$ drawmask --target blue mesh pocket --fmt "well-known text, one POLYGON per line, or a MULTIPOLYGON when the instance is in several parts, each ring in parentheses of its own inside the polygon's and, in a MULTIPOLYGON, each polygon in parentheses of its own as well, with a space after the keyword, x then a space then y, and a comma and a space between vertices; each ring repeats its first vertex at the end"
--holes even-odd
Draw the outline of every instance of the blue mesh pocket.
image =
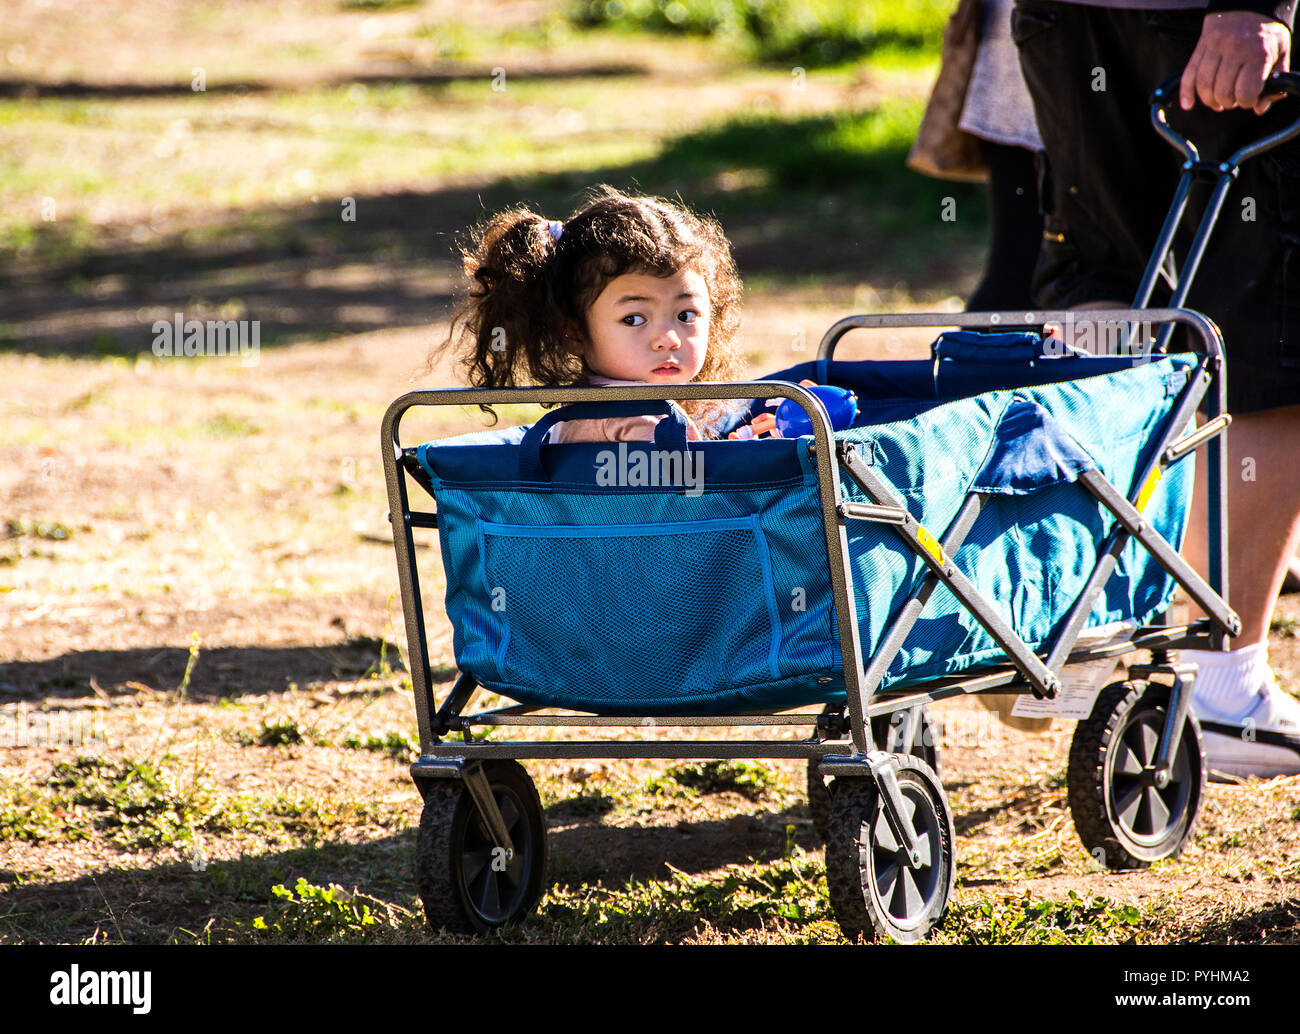
POLYGON ((509 525, 478 520, 482 580, 494 620, 490 646, 505 684, 527 695, 565 701, 564 706, 595 709, 679 708, 702 704, 736 688, 777 678, 781 640, 770 555, 757 515, 707 520, 650 524, 582 526, 509 525))

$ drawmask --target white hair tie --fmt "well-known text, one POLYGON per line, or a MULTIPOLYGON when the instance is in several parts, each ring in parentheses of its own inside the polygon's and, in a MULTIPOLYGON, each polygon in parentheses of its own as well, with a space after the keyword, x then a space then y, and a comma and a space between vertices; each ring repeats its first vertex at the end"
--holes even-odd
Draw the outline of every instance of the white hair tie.
POLYGON ((563 232, 563 223, 558 221, 548 221, 548 230, 550 235, 554 241, 559 241, 563 232))

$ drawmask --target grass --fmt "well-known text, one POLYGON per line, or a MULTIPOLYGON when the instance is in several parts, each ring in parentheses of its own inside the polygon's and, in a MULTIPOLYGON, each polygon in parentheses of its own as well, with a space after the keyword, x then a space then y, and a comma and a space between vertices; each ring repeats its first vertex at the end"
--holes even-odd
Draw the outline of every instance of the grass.
MULTIPOLYGON (((900 284, 947 292, 977 267, 986 217, 981 191, 922 179, 903 166, 932 74, 946 3, 769 3, 724 2, 636 3, 498 28, 379 16, 385 72, 334 45, 395 4, 358 9, 329 0, 311 14, 334 24, 295 47, 261 41, 254 10, 193 7, 193 39, 251 17, 246 45, 199 96, 172 57, 141 63, 161 89, 0 100, 0 323, 0 348, 34 350, 31 310, 78 321, 74 348, 107 353, 98 359, 3 357, 15 379, 3 432, 26 501, 5 526, 13 606, 15 657, 45 651, 4 670, 5 688, 83 702, 107 723, 101 755, 71 745, 0 752, 0 941, 446 943, 424 923, 411 874, 419 796, 402 767, 416 749, 414 706, 390 630, 379 636, 393 580, 391 547, 363 540, 353 524, 386 533, 375 433, 387 400, 407 387, 409 357, 383 338, 338 361, 340 328, 428 327, 451 287, 451 236, 485 211, 522 201, 557 217, 594 181, 672 195, 718 215, 735 242, 754 309, 900 284), (271 356, 254 376, 214 363, 128 362, 117 354, 149 353, 149 321, 183 308, 191 318, 264 318, 264 340, 327 342, 271 356), (101 452, 108 458, 56 493, 40 475, 101 452), (334 315, 340 296, 377 317, 334 315), (265 447, 301 439, 311 429, 310 450, 265 447), (489 71, 507 67, 506 89, 493 91, 489 71), (357 222, 342 222, 343 198, 356 200, 357 222), (682 23, 711 9, 718 25, 682 23)), ((530 762, 551 822, 552 875, 536 916, 501 940, 532 943, 840 943, 797 765, 530 762)), ((1014 770, 999 756, 957 757, 944 772, 958 824, 958 891, 938 943, 1013 944, 1295 940, 1299 797, 1287 784, 1214 789, 1185 857, 1121 879, 1107 876, 1076 842, 1065 805, 1061 739, 1020 751, 1034 760, 1014 770)), ((442 575, 433 557, 424 584, 436 682, 451 679, 452 630, 441 621, 442 575)), ((480 416, 450 409, 427 421, 435 436, 467 430, 480 416)), ((94 84, 100 66, 84 54, 85 65, 48 74, 94 84)), ((509 408, 507 422, 534 420, 535 408, 509 408)))
POLYGON ((341 741, 340 745, 349 749, 365 750, 383 754, 400 761, 412 761, 418 755, 419 746, 407 733, 399 731, 389 731, 381 735, 373 734, 365 736, 350 734, 341 741))
MULTIPOLYGON (((227 197, 222 193, 220 164, 207 163, 213 174, 186 195, 196 204, 225 204, 242 214, 188 229, 175 241, 151 232, 142 244, 129 244, 114 271, 128 277, 147 277, 150 265, 172 248, 237 250, 248 245, 289 255, 326 256, 342 249, 362 255, 382 249, 399 258, 416 256, 405 236, 376 217, 375 203, 359 197, 357 224, 339 223, 336 203, 310 203, 310 197, 326 198, 380 191, 412 182, 463 175, 502 177, 516 197, 556 197, 566 207, 583 182, 611 181, 655 193, 681 194, 700 207, 739 221, 760 210, 788 239, 816 238, 815 232, 878 241, 895 276, 915 276, 922 257, 957 247, 969 251, 981 243, 986 218, 982 191, 969 185, 940 183, 910 172, 903 164, 921 114, 920 100, 907 100, 856 111, 806 116, 734 113, 693 126, 632 134, 593 131, 564 134, 539 148, 539 124, 482 126, 454 148, 434 148, 437 165, 428 165, 429 143, 423 131, 405 142, 399 129, 372 141, 367 131, 342 127, 328 136, 338 159, 304 153, 284 160, 313 167, 317 181, 307 187, 291 186, 283 198, 306 206, 302 212, 285 211, 274 197, 227 197), (836 206, 841 218, 826 220, 826 205, 836 206)), ((68 236, 61 250, 43 246, 34 238, 13 248, 17 260, 59 261, 71 279, 102 275, 98 233, 68 236)), ((143 329, 139 342, 103 336, 100 347, 110 354, 139 352, 149 344, 143 329)), ((546 100, 563 110, 585 102, 547 83, 546 100)), ((231 308, 231 290, 218 295, 187 316, 231 308)), ((274 343, 281 332, 275 319, 263 325, 263 343, 274 343)), ((614 106, 620 93, 636 85, 600 84, 614 106)), ((527 97, 512 94, 507 112, 532 108, 527 97)), ((209 146, 224 149, 232 144, 217 133, 209 146)), ((10 208, 9 219, 23 219, 21 209, 10 208)), ((148 188, 153 179, 132 179, 148 188)), ((142 194, 137 205, 155 200, 142 194)))
POLYGON ((694 792, 708 794, 734 792, 750 800, 758 800, 780 785, 779 777, 763 764, 756 762, 714 760, 670 767, 661 775, 647 783, 647 791, 656 795, 682 787, 694 792))
POLYGON ((304 941, 316 943, 344 938, 353 938, 380 924, 380 914, 391 920, 392 907, 368 895, 347 892, 337 885, 320 887, 299 876, 292 891, 280 883, 271 888, 277 903, 269 921, 263 914, 253 918, 251 929, 265 940, 282 943, 304 941), (372 911, 372 904, 378 911, 372 911))
MULTIPOLYGON (((557 886, 550 889, 539 903, 535 935, 554 943, 585 944, 672 944, 713 929, 748 930, 774 927, 788 931, 791 923, 806 926, 795 937, 806 941, 842 940, 830 914, 823 865, 817 857, 797 852, 779 860, 728 866, 721 879, 703 878, 672 869, 667 879, 630 881, 619 888, 586 885, 577 887, 557 886)), ((522 933, 507 932, 506 940, 523 940, 522 933)))
POLYGON ((7 537, 12 538, 28 537, 50 541, 64 541, 72 537, 75 530, 64 522, 38 519, 30 520, 12 518, 5 520, 5 532, 7 537))
POLYGON ((244 800, 219 798, 197 770, 188 781, 168 763, 177 760, 168 754, 158 761, 145 758, 122 757, 114 760, 95 755, 81 755, 70 761, 59 762, 44 785, 38 788, 15 787, 0 811, 0 840, 59 841, 71 842, 102 837, 110 843, 127 850, 191 843, 201 833, 227 833, 254 828, 259 824, 244 800))
POLYGON ((1102 896, 1082 897, 1071 889, 1063 900, 1035 899, 1028 891, 1017 897, 987 898, 981 901, 964 903, 951 909, 936 940, 940 942, 982 945, 1021 945, 1142 943, 1156 933, 1160 922, 1168 917, 1164 910, 1149 908, 1146 912, 1133 904, 1118 904, 1102 896))
MULTIPOLYGON (((985 215, 980 191, 926 181, 901 166, 920 113, 918 84, 929 80, 929 69, 891 79, 883 57, 897 50, 933 62, 946 6, 937 2, 864 4, 718 1, 714 3, 601 5, 546 15, 527 26, 409 25, 385 43, 399 48, 455 36, 468 70, 426 76, 418 63, 384 81, 310 76, 291 85, 267 81, 246 93, 178 91, 123 100, 110 93, 0 101, 0 270, 39 270, 93 310, 111 277, 124 299, 179 271, 187 316, 214 315, 233 299, 263 321, 264 345, 337 335, 340 323, 317 317, 286 326, 257 297, 269 274, 265 265, 248 266, 248 255, 328 263, 349 255, 359 262, 426 262, 432 243, 441 260, 450 257, 442 239, 474 217, 412 235, 412 213, 445 209, 437 190, 450 182, 492 186, 502 204, 523 198, 566 207, 582 186, 601 181, 684 197, 741 228, 769 223, 789 253, 833 276, 870 275, 876 262, 898 278, 929 276, 929 256, 969 252, 982 242, 985 215), (685 60, 695 76, 721 58, 730 92, 703 91, 629 62, 608 67, 610 53, 673 54, 686 30, 695 34, 685 60), (825 66, 828 46, 843 67, 818 73, 813 114, 804 109, 797 87, 776 65, 806 50, 807 68, 825 66), (858 75, 849 59, 881 71, 885 100, 866 109, 837 97, 858 75), (560 38, 573 61, 558 74, 530 75, 525 57, 560 38), (859 250, 852 261, 819 248, 824 232, 859 250), (495 92, 485 69, 506 61, 508 86, 495 92), (731 45, 735 21, 762 52, 731 45), (956 199, 957 225, 940 220, 943 198, 956 199), (355 199, 357 221, 341 222, 340 203, 355 199), (756 92, 771 103, 757 116, 749 105, 756 92), (64 160, 74 138, 79 161, 64 160)), ((128 357, 148 350, 146 328, 103 327, 83 337, 79 348, 128 357)), ((30 350, 29 329, 6 322, 0 348, 30 350)), ((796 277, 809 269, 750 261, 748 272, 796 277)))
POLYGON ((612 0, 577 0, 569 7, 569 19, 583 27, 605 26, 645 30, 672 35, 689 35, 718 38, 754 60, 775 64, 796 64, 819 67, 900 52, 935 52, 952 5, 938 0, 899 0, 862 3, 851 0, 612 0))
POLYGON ((255 737, 250 737, 250 740, 260 746, 273 747, 298 745, 304 742, 304 736, 297 720, 290 718, 279 718, 271 720, 262 720, 259 730, 255 737))
MULTIPOLYGON (((76 940, 101 937, 109 908, 118 918, 113 940, 191 943, 424 943, 449 939, 427 930, 409 873, 417 802, 410 786, 393 798, 310 780, 312 771, 346 772, 346 753, 396 756, 414 743, 392 725, 395 696, 344 695, 327 705, 316 688, 294 689, 284 706, 317 714, 289 719, 271 710, 260 723, 267 738, 205 736, 197 730, 246 722, 248 709, 226 700, 154 704, 177 731, 195 728, 194 757, 174 743, 153 754, 79 755, 51 763, 48 777, 6 782, 0 800, 0 840, 13 850, 55 846, 66 858, 95 856, 97 907, 73 911, 40 904, 65 885, 17 860, 0 921, 0 940, 76 940), (273 777, 269 786, 220 788, 212 765, 273 777), (336 740, 314 732, 331 722, 352 731, 336 740), (152 905, 140 898, 144 872, 152 905)), ((828 900, 822 851, 803 846, 809 826, 804 803, 778 765, 728 761, 670 765, 648 780, 611 770, 533 764, 552 828, 552 880, 530 922, 497 938, 506 942, 597 945, 701 943, 844 944, 828 900), (763 849, 730 861, 729 834, 714 841, 712 860, 689 872, 663 838, 674 822, 702 830, 718 820, 739 821, 759 802, 779 809, 763 849), (637 829, 657 833, 666 863, 651 875, 608 872, 598 844, 637 836, 637 829)), ((1016 882, 1098 872, 1073 838, 1055 764, 1024 772, 981 771, 982 797, 950 773, 959 828, 958 891, 934 943, 990 945, 1135 944, 1258 939, 1271 922, 1284 938, 1300 936, 1297 916, 1219 894, 1210 910, 1167 886, 1136 902, 1042 884, 1018 890, 1016 882), (988 819, 980 819, 982 799, 999 803, 988 819)), ((1296 868, 1271 814, 1300 814, 1291 780, 1211 798, 1187 858, 1149 870, 1191 887, 1214 867, 1230 880, 1293 881, 1296 868)))

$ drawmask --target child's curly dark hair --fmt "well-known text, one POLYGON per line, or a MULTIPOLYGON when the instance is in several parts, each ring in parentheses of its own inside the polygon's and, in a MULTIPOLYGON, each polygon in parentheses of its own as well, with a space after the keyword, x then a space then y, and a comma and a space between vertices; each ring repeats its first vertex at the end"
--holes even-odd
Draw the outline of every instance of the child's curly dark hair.
MULTIPOLYGON (((584 204, 564 222, 557 240, 548 220, 522 206, 496 215, 471 231, 462 255, 470 283, 468 295, 456 311, 448 338, 435 350, 430 362, 449 348, 462 355, 470 386, 500 388, 534 384, 556 386, 576 383, 589 371, 581 354, 589 343, 585 313, 612 279, 630 272, 666 277, 690 267, 706 282, 711 305, 707 354, 696 381, 737 380, 744 372, 739 340, 741 284, 726 236, 717 222, 662 198, 629 195, 606 185, 592 189, 584 204)), ((712 403, 682 403, 687 411, 707 424, 717 418, 722 408, 712 403)))

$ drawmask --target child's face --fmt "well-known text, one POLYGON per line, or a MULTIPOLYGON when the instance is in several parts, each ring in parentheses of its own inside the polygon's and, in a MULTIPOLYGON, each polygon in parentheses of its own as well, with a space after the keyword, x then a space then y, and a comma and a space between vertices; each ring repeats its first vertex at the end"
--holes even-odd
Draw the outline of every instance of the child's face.
POLYGON ((684 383, 692 380, 700 371, 707 354, 710 307, 707 286, 702 276, 693 269, 685 269, 665 278, 642 273, 628 273, 612 279, 592 304, 586 315, 589 343, 584 355, 591 371, 612 379, 662 383, 684 383))

